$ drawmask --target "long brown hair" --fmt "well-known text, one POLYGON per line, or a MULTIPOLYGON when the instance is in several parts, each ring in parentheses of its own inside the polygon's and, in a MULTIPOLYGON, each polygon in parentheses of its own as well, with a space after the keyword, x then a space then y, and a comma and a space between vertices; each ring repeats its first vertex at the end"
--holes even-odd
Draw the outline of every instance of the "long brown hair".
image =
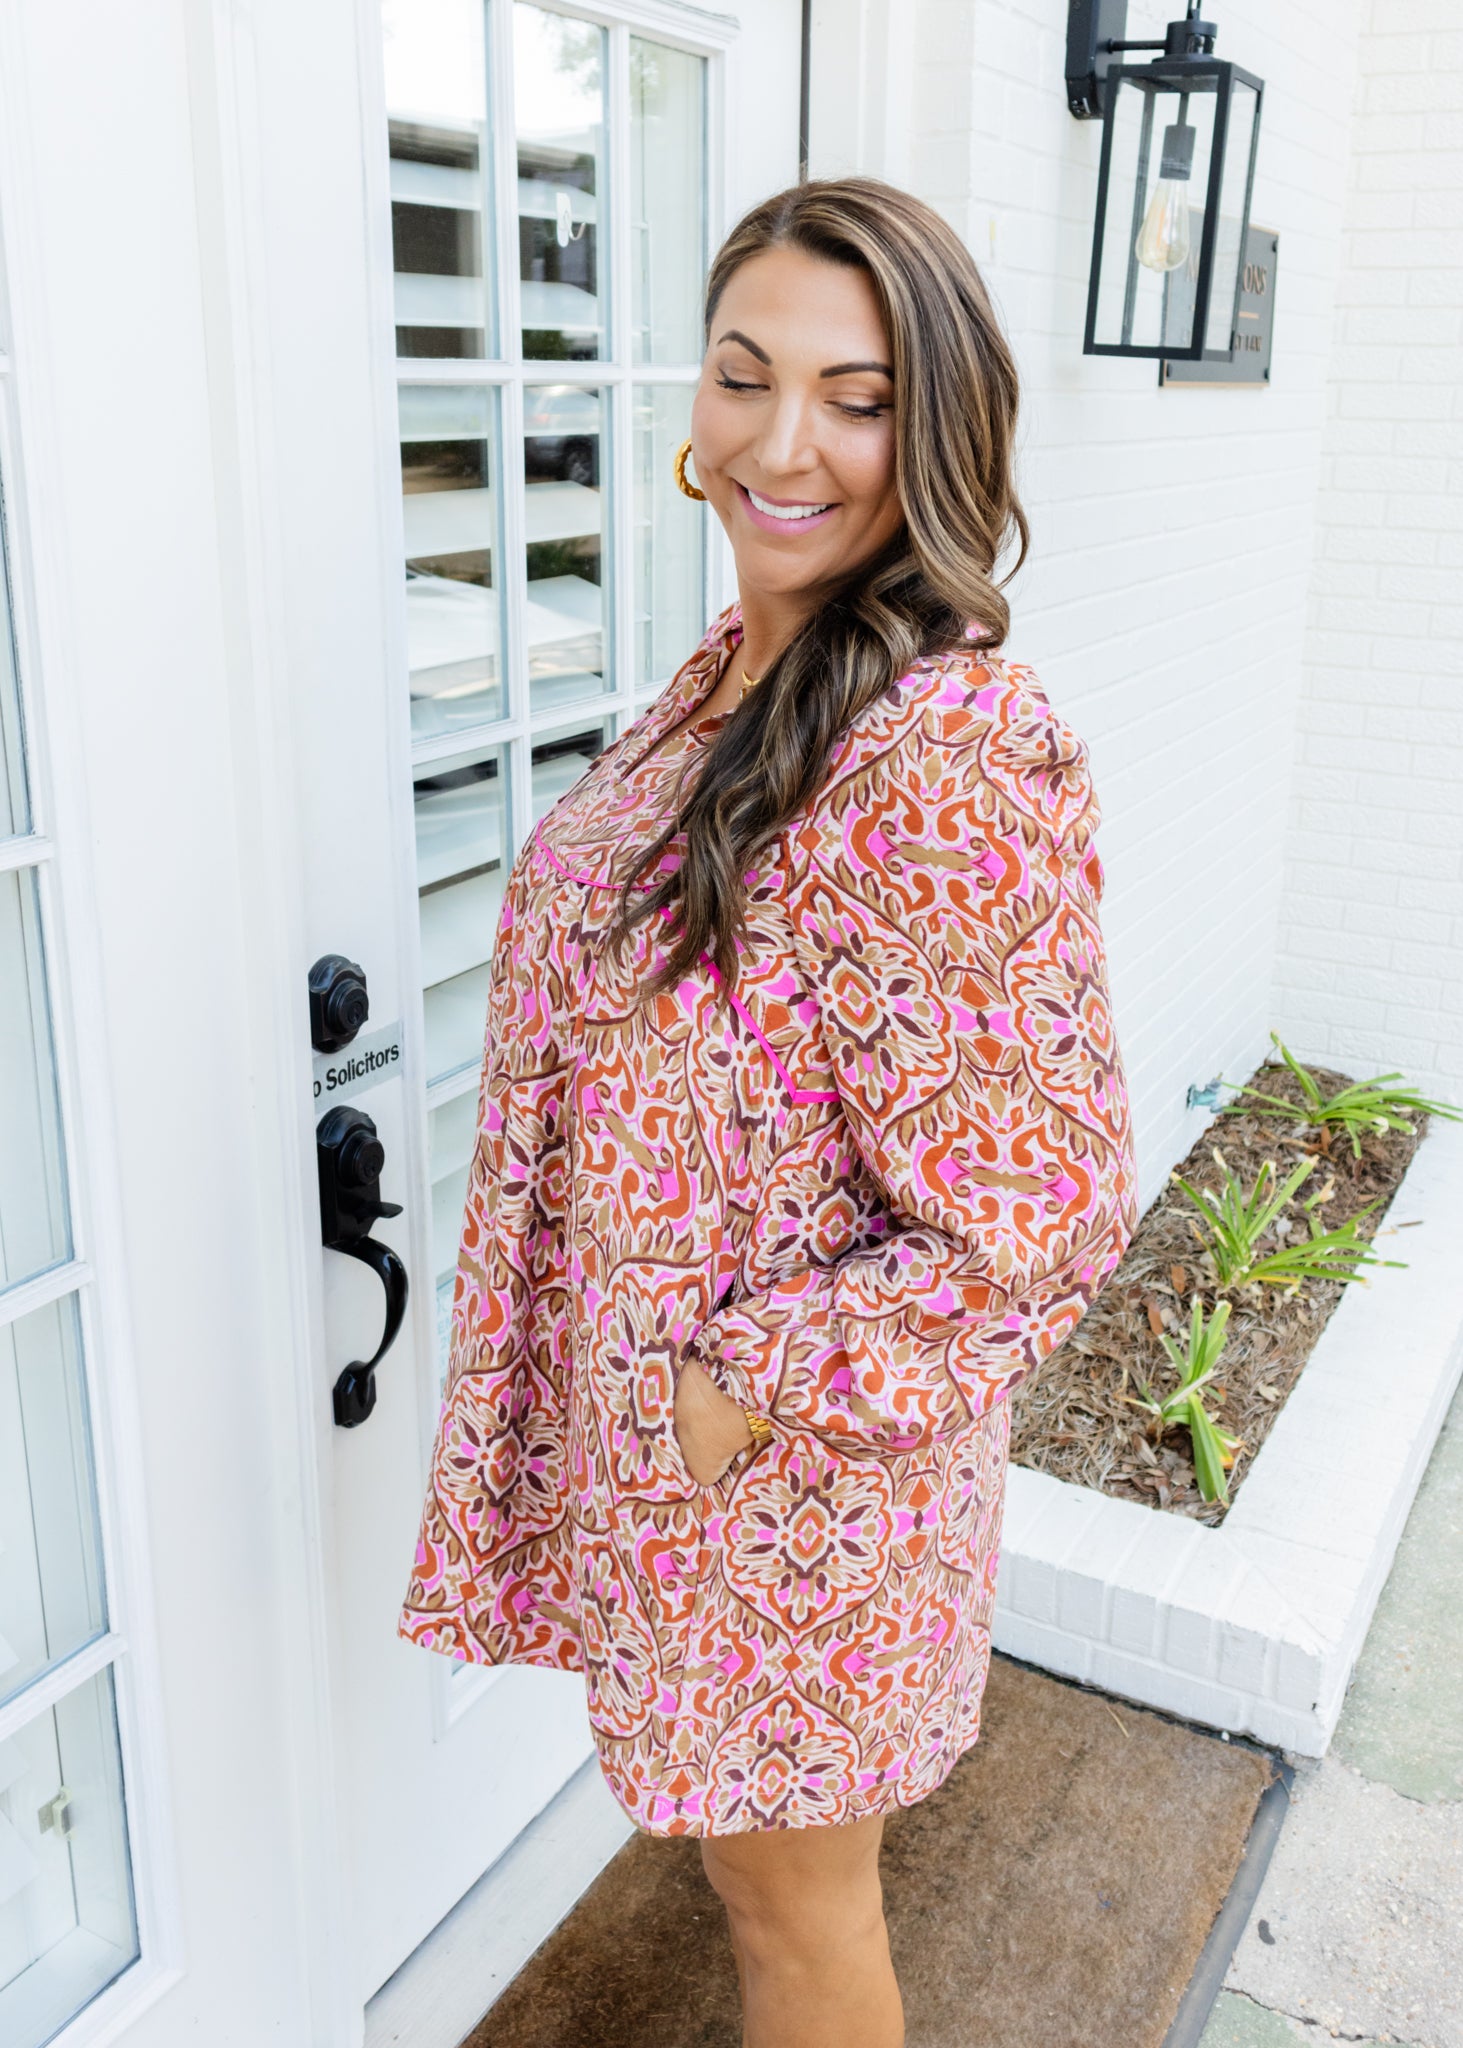
POLYGON ((801 183, 753 208, 729 235, 711 266, 706 285, 706 331, 732 274, 752 256, 786 246, 868 273, 892 347, 897 488, 905 523, 888 547, 824 599, 716 736, 676 819, 645 849, 620 893, 614 935, 670 908, 671 951, 646 993, 673 987, 707 955, 729 990, 736 978, 736 939, 745 931, 745 875, 755 855, 821 788, 832 749, 844 729, 917 661, 962 646, 999 647, 1010 616, 995 573, 999 556, 1014 535, 1024 560, 1029 530, 1011 476, 1018 390, 1013 360, 972 257, 944 219, 915 197, 871 178, 801 183), (647 889, 638 882, 684 831, 681 864, 647 889), (967 639, 970 622, 979 621, 980 637, 967 639))

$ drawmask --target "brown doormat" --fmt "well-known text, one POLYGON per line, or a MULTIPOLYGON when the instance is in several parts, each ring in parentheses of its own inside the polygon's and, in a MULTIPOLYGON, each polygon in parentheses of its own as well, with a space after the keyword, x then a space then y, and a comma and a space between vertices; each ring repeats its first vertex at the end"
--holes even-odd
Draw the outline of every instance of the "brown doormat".
MULTIPOLYGON (((991 1666, 980 1741, 934 1797, 888 1822, 882 1865, 891 1942, 905 2000, 909 2048, 1160 2048, 1240 1860, 1255 1808, 1273 1773, 1265 1757, 996 1657, 991 1666)), ((464 2048, 739 2048, 737 1985, 720 1904, 702 1874, 697 1843, 633 1838, 493 2006, 464 2048)))

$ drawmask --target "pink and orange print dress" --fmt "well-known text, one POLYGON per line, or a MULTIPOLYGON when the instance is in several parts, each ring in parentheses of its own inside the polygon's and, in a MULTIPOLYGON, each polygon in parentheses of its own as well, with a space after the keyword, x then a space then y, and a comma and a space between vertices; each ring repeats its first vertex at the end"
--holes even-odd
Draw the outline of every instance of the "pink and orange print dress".
POLYGON ((670 687, 544 818, 514 863, 494 957, 479 1131, 457 1273, 449 1376, 401 1634, 451 1658, 582 1671, 604 1776, 631 1818, 653 1834, 711 1835, 849 1821, 919 1801, 976 1738, 989 1649, 1012 1389, 1072 1328, 1119 1258, 1134 1225, 1130 1132, 1097 921, 1096 809, 1081 747, 1023 668, 969 652, 919 664, 846 731, 821 792, 756 863, 737 982, 725 1001, 709 965, 648 1005, 639 994, 665 928, 604 948, 622 863, 668 819, 720 720, 683 723, 711 691, 741 628, 729 612, 670 687), (774 1438, 709 1488, 690 1477, 672 1425, 677 1368, 693 1354, 723 1390, 772 1418, 774 1438))

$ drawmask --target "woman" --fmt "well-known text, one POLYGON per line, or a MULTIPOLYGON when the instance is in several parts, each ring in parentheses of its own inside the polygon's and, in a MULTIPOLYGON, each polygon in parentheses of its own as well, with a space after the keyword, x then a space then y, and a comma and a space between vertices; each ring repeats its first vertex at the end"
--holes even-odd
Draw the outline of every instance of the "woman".
POLYGON ((545 817, 514 865, 495 954, 480 1120, 456 1289, 451 1373, 402 1634, 454 1657, 583 1670, 604 1775, 628 1814, 651 1834, 695 1834, 730 1919, 751 2048, 891 2048, 903 2038, 876 1868, 883 1816, 932 1792, 976 1736, 989 1647, 1011 1390, 1073 1326, 1118 1259, 1133 1226, 1128 1126, 1095 915, 1100 882, 1085 756, 1028 673, 997 658, 1008 615, 993 574, 1005 542, 1026 532, 1010 474, 1017 395, 1012 363, 969 254, 928 207, 872 180, 803 184, 752 211, 718 254, 707 285, 707 353, 692 418, 691 469, 731 539, 741 596, 662 696, 545 817))

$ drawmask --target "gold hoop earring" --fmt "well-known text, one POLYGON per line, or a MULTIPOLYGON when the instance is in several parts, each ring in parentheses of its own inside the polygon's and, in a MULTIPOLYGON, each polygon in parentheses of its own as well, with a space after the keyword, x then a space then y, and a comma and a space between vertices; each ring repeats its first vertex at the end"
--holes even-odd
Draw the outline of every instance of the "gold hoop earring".
POLYGON ((705 493, 687 480, 686 471, 687 460, 691 452, 692 444, 689 438, 678 449, 673 464, 675 480, 680 491, 687 497, 696 501, 705 502, 705 493))

